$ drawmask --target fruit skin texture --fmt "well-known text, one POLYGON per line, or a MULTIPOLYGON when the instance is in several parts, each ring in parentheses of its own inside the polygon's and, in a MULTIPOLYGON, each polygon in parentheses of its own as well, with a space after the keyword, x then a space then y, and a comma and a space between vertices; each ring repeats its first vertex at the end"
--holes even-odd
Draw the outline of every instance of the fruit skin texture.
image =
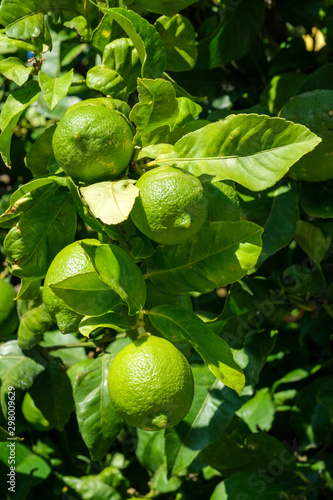
POLYGON ((34 402, 29 393, 26 393, 23 399, 22 405, 21 410, 22 408, 22 413, 25 419, 29 422, 32 427, 39 431, 47 431, 53 428, 49 421, 45 418, 40 410, 36 406, 34 402))
MULTIPOLYGON (((85 314, 89 315, 90 311, 85 307, 81 314, 71 309, 62 299, 57 296, 49 285, 57 282, 77 274, 84 273, 90 278, 90 283, 100 281, 97 273, 94 268, 92 263, 79 242, 84 242, 88 244, 98 245, 102 244, 98 239, 84 239, 84 240, 76 241, 65 247, 58 253, 52 262, 47 272, 44 283, 43 292, 43 300, 52 318, 57 324, 62 333, 68 333, 77 332, 79 323, 85 314)), ((103 290, 98 293, 98 299, 100 303, 106 302, 111 306, 119 301, 119 297, 111 290, 103 290)), ((90 294, 89 290, 87 290, 86 294, 90 294)), ((93 296, 90 301, 93 302, 93 296)))
POLYGON ((194 389, 193 378, 190 366, 184 355, 170 342, 163 338, 149 335, 134 341, 119 352, 111 364, 108 377, 108 386, 111 399, 115 407, 121 416, 128 424, 144 430, 155 431, 168 427, 172 427, 176 425, 185 417, 189 410, 192 402, 194 389))
POLYGON ((86 183, 92 183, 116 178, 127 167, 133 152, 133 134, 130 126, 125 117, 119 112, 103 105, 87 105, 77 107, 65 114, 58 124, 53 136, 52 144, 55 157, 57 162, 70 177, 86 183))
POLYGON ((317 145, 314 150, 306 154, 291 167, 290 174, 294 179, 312 182, 319 182, 333 179, 333 163, 332 159, 333 141, 333 90, 319 90, 304 93, 292 98, 282 109, 279 116, 288 120, 304 125, 317 135, 322 138, 322 142, 317 145))
POLYGON ((141 232, 154 241, 162 244, 171 245, 178 244, 190 238, 201 228, 207 217, 207 200, 200 180, 195 176, 173 167, 158 167, 143 174, 136 184, 140 191, 131 212, 131 216, 134 223, 141 232))

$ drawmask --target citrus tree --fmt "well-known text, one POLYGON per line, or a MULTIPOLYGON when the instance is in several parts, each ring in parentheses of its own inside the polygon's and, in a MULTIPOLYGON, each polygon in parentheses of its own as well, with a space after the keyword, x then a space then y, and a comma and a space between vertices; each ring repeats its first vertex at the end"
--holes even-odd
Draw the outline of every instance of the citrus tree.
POLYGON ((280 499, 318 500, 332 497, 332 431, 333 409, 332 375, 333 93, 333 1, 245 0, 101 0, 82 2, 78 0, 1 0, 0 5, 0 71, 2 99, 0 121, 1 184, 0 217, 2 262, 0 280, 0 465, 2 498, 35 498, 117 500, 135 498, 235 500, 280 499))

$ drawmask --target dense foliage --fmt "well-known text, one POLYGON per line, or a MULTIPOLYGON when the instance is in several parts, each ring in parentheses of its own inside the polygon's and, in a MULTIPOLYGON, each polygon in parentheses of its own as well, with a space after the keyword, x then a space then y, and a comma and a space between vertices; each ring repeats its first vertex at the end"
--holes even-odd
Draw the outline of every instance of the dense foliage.
POLYGON ((0 131, 0 253, 0 450, 1 498, 112 500, 139 498, 182 500, 330 499, 333 493, 332 423, 333 419, 332 329, 333 223, 333 0, 118 0, 93 1, 65 0, 1 0, 0 5, 0 131), (194 379, 194 399, 188 415, 175 427, 153 433, 126 425, 112 405, 106 380, 112 359, 144 329, 174 343, 189 359, 194 379), (123 117, 134 136, 132 157, 115 177, 99 180, 70 178, 60 161, 61 138, 55 156, 53 136, 69 107, 86 106, 109 106, 123 117), (146 172, 164 166, 178 168, 199 178, 207 201, 207 215, 195 234, 177 244, 160 244, 140 231, 130 213, 141 196, 135 182, 146 172), (93 272, 80 274, 48 281, 47 285, 75 316, 75 328, 64 319, 57 323, 42 299, 44 279, 58 252, 77 240, 93 272))

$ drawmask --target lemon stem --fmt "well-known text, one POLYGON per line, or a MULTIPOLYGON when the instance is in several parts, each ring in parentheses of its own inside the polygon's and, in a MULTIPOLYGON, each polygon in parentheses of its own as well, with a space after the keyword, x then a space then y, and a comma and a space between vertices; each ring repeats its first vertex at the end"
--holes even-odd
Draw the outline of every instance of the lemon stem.
POLYGON ((136 325, 138 333, 139 334, 137 339, 139 339, 145 336, 149 335, 146 331, 144 321, 144 315, 143 311, 140 311, 138 314, 137 321, 136 325))

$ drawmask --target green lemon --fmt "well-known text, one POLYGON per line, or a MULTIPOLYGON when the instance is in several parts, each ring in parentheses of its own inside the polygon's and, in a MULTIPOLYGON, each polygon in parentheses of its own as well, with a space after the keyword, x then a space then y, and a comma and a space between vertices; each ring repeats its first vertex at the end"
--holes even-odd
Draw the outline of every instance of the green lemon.
POLYGON ((66 114, 78 108, 85 106, 89 106, 94 105, 103 106, 120 112, 127 117, 129 116, 131 109, 129 105, 123 101, 109 97, 99 97, 97 98, 91 98, 80 101, 69 107, 66 114))
POLYGON ((56 160, 67 174, 77 180, 87 183, 92 183, 115 178, 127 167, 133 152, 133 134, 130 126, 125 116, 121 113, 104 105, 81 105, 68 112, 59 122, 53 136, 52 146, 56 160))
POLYGON ((27 422, 34 428, 39 431, 45 431, 49 430, 53 428, 49 421, 45 418, 40 410, 36 406, 34 402, 29 393, 26 393, 23 399, 22 405, 21 410, 22 408, 22 413, 27 422))
POLYGON ((16 328, 18 324, 18 319, 16 307, 16 302, 14 301, 16 294, 14 287, 9 283, 0 278, 0 338, 4 339, 13 333, 16 328))
POLYGON ((51 263, 45 278, 43 290, 43 300, 51 316, 62 333, 66 333, 77 332, 79 324, 84 315, 95 314, 98 307, 101 310, 96 313, 101 314, 120 301, 120 297, 101 281, 90 260, 80 243, 83 242, 98 246, 103 244, 98 240, 94 239, 86 239, 84 240, 76 241, 65 247, 59 252, 51 263), (71 302, 69 303, 58 297, 49 285, 75 275, 82 275, 84 282, 81 282, 80 289, 75 292, 71 290, 67 297, 71 302), (99 292, 94 292, 97 288, 99 292), (86 290, 84 287, 86 283, 86 290))
POLYGON ((280 113, 280 117, 303 125, 307 127, 318 136, 322 138, 322 142, 312 151, 305 155, 292 166, 290 170, 290 175, 296 179, 306 181, 315 182, 319 182, 333 179, 333 161, 332 157, 333 145, 333 90, 319 90, 304 93, 292 98, 282 109, 280 113))
POLYGON ((143 174, 136 184, 140 191, 131 212, 131 216, 134 223, 141 232, 154 241, 162 244, 173 245, 180 243, 190 238, 201 228, 207 217, 207 200, 200 180, 195 176, 173 167, 158 167, 143 174))
POLYGON ((187 414, 191 406, 194 388, 192 372, 189 364, 184 355, 170 342, 165 339, 151 335, 147 335, 133 342, 121 350, 114 359, 109 370, 108 381, 108 386, 112 402, 121 416, 128 424, 145 430, 154 431, 177 425, 187 414))

